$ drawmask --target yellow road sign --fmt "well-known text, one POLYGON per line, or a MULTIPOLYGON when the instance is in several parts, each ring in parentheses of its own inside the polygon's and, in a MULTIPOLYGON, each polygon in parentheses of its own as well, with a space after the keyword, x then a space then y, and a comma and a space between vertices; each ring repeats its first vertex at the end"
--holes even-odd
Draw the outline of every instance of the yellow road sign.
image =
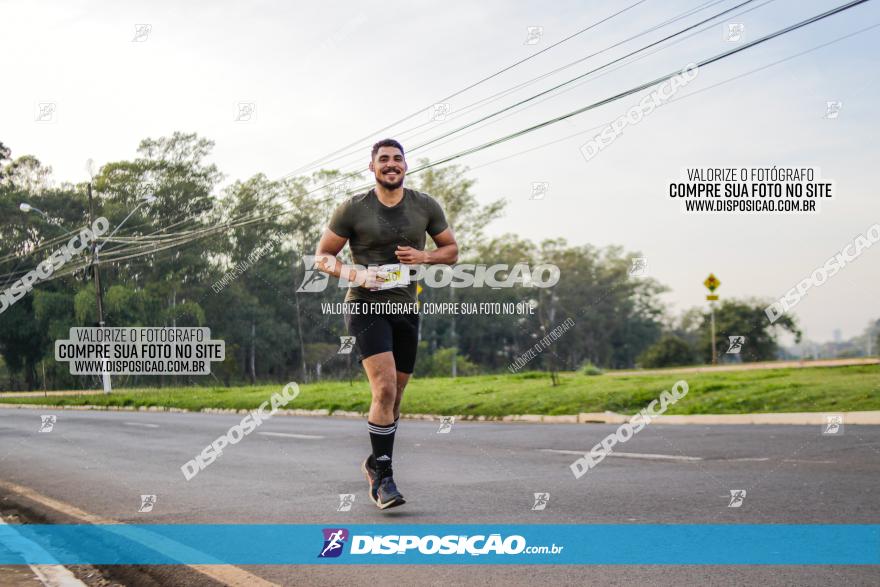
POLYGON ((719 296, 717 295, 711 294, 706 296, 707 301, 717 301, 719 298, 719 296))
POLYGON ((704 282, 705 287, 711 292, 713 292, 719 287, 721 283, 714 275, 710 273, 710 274, 704 282))

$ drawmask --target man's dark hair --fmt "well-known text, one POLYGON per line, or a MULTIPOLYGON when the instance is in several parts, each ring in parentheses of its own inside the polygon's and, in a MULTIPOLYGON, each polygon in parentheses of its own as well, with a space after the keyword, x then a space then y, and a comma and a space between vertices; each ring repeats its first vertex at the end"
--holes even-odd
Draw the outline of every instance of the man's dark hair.
POLYGON ((393 147, 399 149, 402 155, 404 155, 404 150, 401 144, 397 141, 393 139, 388 138, 379 141, 374 144, 372 148, 371 159, 375 157, 378 151, 381 147, 393 147))

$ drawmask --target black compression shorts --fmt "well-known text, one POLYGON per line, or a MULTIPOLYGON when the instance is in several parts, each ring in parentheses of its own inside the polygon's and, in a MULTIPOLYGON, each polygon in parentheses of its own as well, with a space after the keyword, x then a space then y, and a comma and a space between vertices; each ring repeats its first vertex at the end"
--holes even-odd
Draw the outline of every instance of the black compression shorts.
POLYGON ((346 312, 344 316, 346 327, 350 336, 354 336, 359 362, 370 356, 384 352, 392 352, 397 371, 409 374, 413 373, 417 353, 419 313, 377 313, 372 310, 371 302, 360 300, 347 301, 346 306, 357 305, 359 312, 346 312))

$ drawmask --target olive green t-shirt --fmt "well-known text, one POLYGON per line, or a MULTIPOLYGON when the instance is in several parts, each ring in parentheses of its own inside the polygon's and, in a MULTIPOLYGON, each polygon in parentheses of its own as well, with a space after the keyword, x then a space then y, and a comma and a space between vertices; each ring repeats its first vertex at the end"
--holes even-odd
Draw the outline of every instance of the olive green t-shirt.
MULTIPOLYGON (((339 236, 348 239, 353 262, 366 267, 400 262, 394 253, 399 245, 425 250, 426 234, 434 236, 445 230, 448 226, 444 213, 439 203, 429 195, 404 187, 404 196, 398 204, 389 207, 381 203, 373 189, 363 194, 353 196, 336 208, 329 223, 329 229, 339 236)), ((393 301, 416 302, 416 283, 411 280, 410 285, 375 291, 360 286, 349 288, 345 301, 361 300, 372 301, 393 301)))

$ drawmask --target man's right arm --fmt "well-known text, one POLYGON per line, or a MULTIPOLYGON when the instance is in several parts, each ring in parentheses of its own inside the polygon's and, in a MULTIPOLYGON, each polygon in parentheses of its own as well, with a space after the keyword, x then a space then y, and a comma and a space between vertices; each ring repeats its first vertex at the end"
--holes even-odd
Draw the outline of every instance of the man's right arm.
POLYGON ((349 281, 357 285, 371 289, 375 289, 379 287, 384 279, 376 275, 376 268, 371 268, 358 270, 354 267, 343 264, 337 257, 338 253, 343 249, 348 239, 335 233, 327 227, 323 233, 315 253, 315 268, 332 276, 349 281))
POLYGON ((321 271, 338 278, 343 278, 349 281, 354 281, 356 270, 352 267, 348 267, 339 261, 336 257, 344 247, 348 239, 340 236, 329 229, 325 229, 319 242, 315 254, 315 268, 321 271), (341 275, 345 272, 344 276, 341 275))

